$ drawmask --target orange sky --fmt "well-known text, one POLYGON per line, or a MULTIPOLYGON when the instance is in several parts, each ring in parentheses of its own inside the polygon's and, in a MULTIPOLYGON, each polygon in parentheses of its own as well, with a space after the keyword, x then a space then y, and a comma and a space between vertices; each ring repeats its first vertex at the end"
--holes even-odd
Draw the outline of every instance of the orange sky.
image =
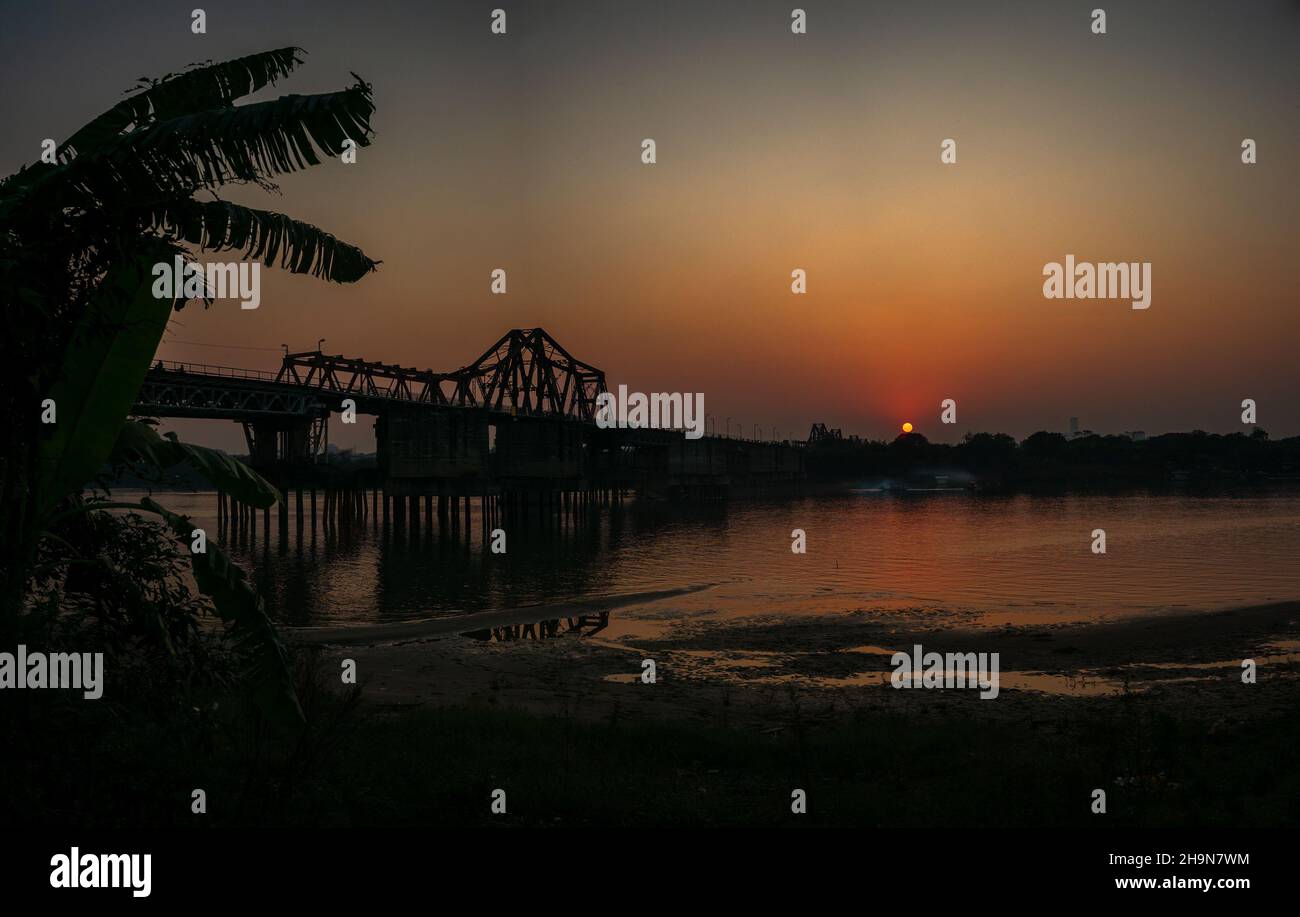
MULTIPOLYGON (((83 11, 82 57, 93 82, 57 73, 41 48, 56 38, 61 6, 31 11, 0 50, 59 103, 24 107, 11 122, 30 126, 0 146, 8 173, 48 134, 62 138, 143 74, 290 43, 308 48, 308 63, 276 92, 315 92, 345 85, 354 69, 375 85, 377 138, 353 167, 334 162, 282 180, 282 199, 239 191, 228 196, 317 223, 384 261, 378 273, 348 288, 264 270, 261 309, 188 307, 172 325, 161 358, 273 369, 280 343, 362 357, 444 370, 465 364, 510 327, 544 327, 572 352, 637 390, 703 391, 708 413, 802 437, 814 420, 878 438, 908 419, 931 438, 952 441, 968 430, 1063 429, 1072 414, 1093 430, 1237 429, 1241 398, 1257 399, 1261 425, 1276 435, 1300 433, 1295 347, 1300 321, 1290 269, 1297 249, 1297 46, 1300 12, 1292 3, 1261 3, 1109 5, 1109 34, 1094 37, 1078 4, 1007 3, 994 12, 956 3, 916 3, 898 11, 845 3, 809 4, 809 35, 789 34, 789 4, 546 4, 512 10, 508 35, 490 36, 483 4, 383 6, 332 3, 240 14, 239 2, 219 14, 208 37, 175 44, 164 3, 133 33, 114 23, 112 49, 95 40, 97 11, 83 11), (1151 261, 1152 308, 1137 312, 1121 301, 1044 300, 1042 266, 1070 253, 1082 261, 1151 261), (1259 163, 1245 167, 1238 157, 1243 136, 1259 141, 1259 163), (939 401, 957 399, 959 424, 939 427, 939 401), (509 294, 489 295, 489 271, 508 269, 509 294), (940 164, 939 142, 957 139, 958 164, 940 164), (808 294, 790 294, 790 270, 808 271, 808 294), (657 140, 658 164, 640 163, 641 138, 657 140)), ((184 426, 187 436, 233 448, 243 446, 235 424, 184 426)), ((335 428, 334 441, 364 447, 366 436, 335 428)))

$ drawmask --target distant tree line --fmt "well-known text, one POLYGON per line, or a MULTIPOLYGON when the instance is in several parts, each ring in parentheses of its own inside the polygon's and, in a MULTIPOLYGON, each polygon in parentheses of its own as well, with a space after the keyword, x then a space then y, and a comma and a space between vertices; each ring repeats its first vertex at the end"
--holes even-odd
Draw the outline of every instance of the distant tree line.
POLYGON ((930 483, 936 476, 948 478, 950 483, 976 483, 991 487, 1136 486, 1188 483, 1265 483, 1300 479, 1300 436, 1271 441, 1264 430, 1257 428, 1251 433, 1213 434, 1202 431, 1163 434, 1138 441, 1123 435, 1086 435, 1069 438, 1059 433, 1040 431, 1019 442, 1007 434, 969 433, 957 444, 932 443, 919 433, 902 434, 892 441, 824 440, 809 445, 807 461, 810 476, 826 479, 893 478, 930 483))

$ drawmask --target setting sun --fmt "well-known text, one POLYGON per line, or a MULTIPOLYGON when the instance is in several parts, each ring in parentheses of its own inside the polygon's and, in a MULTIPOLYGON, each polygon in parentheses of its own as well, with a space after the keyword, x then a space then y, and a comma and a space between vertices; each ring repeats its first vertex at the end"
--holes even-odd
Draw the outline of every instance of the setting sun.
POLYGON ((902 431, 905 433, 911 433, 913 430, 913 424, 910 422, 905 422, 902 426, 902 431))

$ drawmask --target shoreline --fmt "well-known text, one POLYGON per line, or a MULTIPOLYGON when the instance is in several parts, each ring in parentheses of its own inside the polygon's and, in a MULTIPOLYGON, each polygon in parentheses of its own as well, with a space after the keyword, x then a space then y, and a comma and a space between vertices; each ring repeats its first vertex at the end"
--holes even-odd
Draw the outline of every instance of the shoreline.
POLYGON ((655 601, 662 593, 644 593, 559 605, 532 606, 418 624, 437 627, 413 634, 402 625, 320 629, 310 640, 296 640, 326 659, 354 659, 364 700, 375 707, 399 708, 488 705, 593 718, 616 716, 705 721, 721 717, 730 723, 766 728, 801 707, 821 709, 830 720, 845 710, 867 709, 916 713, 962 711, 981 718, 1051 717, 1080 705, 1098 706, 1134 698, 1174 714, 1234 719, 1262 714, 1294 701, 1300 667, 1300 600, 1212 611, 1172 611, 1091 623, 970 628, 941 617, 882 615, 858 611, 812 617, 683 623, 658 637, 626 639, 575 629, 547 636, 528 621, 564 612, 570 618, 655 601), (1003 683, 998 699, 980 702, 978 690, 894 690, 889 686, 890 654, 918 644, 928 651, 999 653, 1003 683), (516 637, 469 637, 466 630, 500 626, 516 637), (1256 659, 1257 684, 1241 683, 1241 659, 1256 659), (655 659, 656 683, 641 683, 642 660, 655 659), (349 642, 336 642, 345 630, 357 631, 349 642))
POLYGON ((280 628, 281 632, 297 643, 341 645, 440 637, 481 629, 518 624, 536 623, 545 619, 614 610, 703 591, 716 584, 702 584, 688 587, 595 597, 567 602, 523 605, 508 609, 501 609, 386 624, 290 626, 280 628))

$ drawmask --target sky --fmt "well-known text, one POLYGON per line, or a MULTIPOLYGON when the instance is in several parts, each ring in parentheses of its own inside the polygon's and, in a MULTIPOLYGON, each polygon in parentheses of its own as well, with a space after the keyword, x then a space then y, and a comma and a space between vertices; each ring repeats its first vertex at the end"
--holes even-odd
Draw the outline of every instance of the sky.
MULTIPOLYGON (((354 286, 264 270, 261 308, 189 306, 171 322, 159 358, 274 370, 282 344, 418 367, 449 371, 468 363, 511 327, 543 327, 571 352, 634 391, 703 392, 707 412, 740 428, 803 437, 814 421, 872 438, 891 438, 905 420, 932 439, 953 442, 969 431, 1065 430, 1071 416, 1095 431, 1240 430, 1241 399, 1257 401, 1260 425, 1275 436, 1300 434, 1297 296, 1292 275, 1300 234, 1300 4, 1292 0, 1225 2, 804 2, 808 34, 791 34, 791 2, 255 2, 206 3, 207 34, 190 33, 190 3, 1 3, 0 76, 13 88, 0 138, 0 174, 38 158, 42 138, 64 139, 144 77, 290 44, 307 49, 306 64, 255 98, 341 89, 358 73, 374 86, 376 137, 351 166, 336 161, 279 179, 280 196, 236 188, 227 198, 295 215, 361 247, 382 266, 354 286), (1042 268, 1070 254, 1080 261, 1151 262, 1151 308, 1134 311, 1126 301, 1045 299, 1042 268), (490 271, 507 269, 508 293, 490 293, 490 271), (956 399, 958 423, 940 425, 940 402, 956 399), (507 10, 507 34, 490 33, 492 8, 507 10), (1090 11, 1107 10, 1107 34, 1092 34, 1090 11), (1257 141, 1258 162, 1241 163, 1242 139, 1257 141), (793 269, 807 271, 807 294, 791 293, 793 269), (956 140, 957 163, 940 162, 940 143, 956 140), (641 162, 642 139, 656 140, 657 163, 641 162)), ((240 428, 231 422, 177 422, 187 439, 242 450, 240 428)), ((368 449, 369 427, 332 425, 332 442, 368 449)))

